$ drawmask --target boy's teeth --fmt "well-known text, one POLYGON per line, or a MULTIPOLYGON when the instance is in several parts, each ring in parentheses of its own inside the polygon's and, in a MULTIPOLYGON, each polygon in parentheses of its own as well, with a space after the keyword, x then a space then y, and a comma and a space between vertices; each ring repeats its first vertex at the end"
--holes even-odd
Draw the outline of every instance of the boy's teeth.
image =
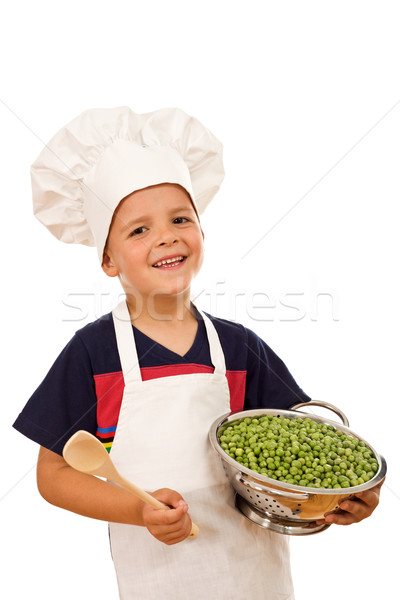
POLYGON ((180 262, 182 261, 184 257, 183 256, 179 256, 172 259, 163 260, 158 262, 154 264, 154 267, 159 267, 164 265, 173 263, 180 262))

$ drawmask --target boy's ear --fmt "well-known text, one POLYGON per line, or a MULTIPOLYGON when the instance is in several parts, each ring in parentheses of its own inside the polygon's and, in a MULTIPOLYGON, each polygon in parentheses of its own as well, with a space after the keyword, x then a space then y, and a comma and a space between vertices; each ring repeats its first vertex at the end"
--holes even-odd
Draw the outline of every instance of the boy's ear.
POLYGON ((118 270, 114 265, 112 259, 107 252, 107 250, 105 250, 103 254, 103 261, 101 266, 106 275, 110 277, 115 277, 119 275, 118 270))

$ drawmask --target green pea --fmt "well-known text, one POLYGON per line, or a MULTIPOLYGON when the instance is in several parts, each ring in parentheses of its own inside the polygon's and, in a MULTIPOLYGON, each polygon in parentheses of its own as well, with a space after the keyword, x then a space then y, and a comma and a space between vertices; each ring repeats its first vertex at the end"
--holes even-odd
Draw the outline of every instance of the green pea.
POLYGON ((350 486, 361 485, 373 478, 379 467, 378 461, 369 447, 363 442, 329 425, 317 422, 307 417, 288 418, 276 417, 272 415, 263 415, 258 418, 244 417, 225 424, 218 430, 218 438, 222 449, 240 464, 258 473, 295 485, 319 488, 344 488, 350 486))

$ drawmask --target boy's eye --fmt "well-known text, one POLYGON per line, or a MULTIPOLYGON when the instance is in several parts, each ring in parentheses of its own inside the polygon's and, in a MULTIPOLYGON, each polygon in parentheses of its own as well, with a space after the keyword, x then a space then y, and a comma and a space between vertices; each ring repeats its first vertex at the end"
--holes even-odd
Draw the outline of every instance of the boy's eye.
POLYGON ((178 217, 174 219, 173 223, 175 224, 179 224, 184 223, 189 221, 189 219, 185 217, 178 217))
POLYGON ((136 229, 131 232, 130 232, 129 236, 131 237, 136 235, 140 235, 142 232, 143 234, 146 229, 147 228, 143 226, 143 227, 136 228, 136 229))

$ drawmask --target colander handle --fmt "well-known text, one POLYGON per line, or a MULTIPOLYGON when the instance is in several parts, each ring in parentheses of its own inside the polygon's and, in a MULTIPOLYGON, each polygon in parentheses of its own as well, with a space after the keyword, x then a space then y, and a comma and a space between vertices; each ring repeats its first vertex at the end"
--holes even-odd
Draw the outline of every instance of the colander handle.
POLYGON ((336 414, 341 420, 343 424, 347 427, 349 427, 349 422, 346 416, 340 409, 333 405, 323 401, 315 400, 310 400, 312 401, 297 404, 291 407, 290 410, 296 410, 302 407, 313 406, 319 406, 326 409, 330 410, 336 414))
POLYGON ((304 492, 298 492, 282 491, 272 488, 270 488, 263 484, 263 485, 258 484, 250 480, 246 477, 244 473, 239 472, 235 474, 235 476, 237 481, 242 484, 250 488, 254 491, 264 492, 274 496, 283 497, 295 500, 306 500, 309 498, 309 494, 304 492))

